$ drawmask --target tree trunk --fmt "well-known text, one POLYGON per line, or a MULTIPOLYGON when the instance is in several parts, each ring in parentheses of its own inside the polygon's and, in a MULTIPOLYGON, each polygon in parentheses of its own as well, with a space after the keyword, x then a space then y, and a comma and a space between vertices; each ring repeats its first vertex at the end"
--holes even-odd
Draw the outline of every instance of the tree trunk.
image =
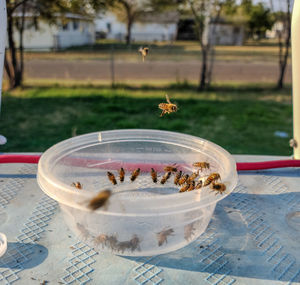
POLYGON ((20 84, 21 86, 23 81, 24 67, 24 56, 23 37, 25 25, 25 16, 26 8, 26 4, 25 2, 22 6, 22 16, 20 29, 19 34, 19 40, 20 44, 19 48, 20 56, 20 63, 19 78, 20 84))
POLYGON ((131 30, 133 22, 131 14, 129 17, 128 15, 127 24, 127 29, 126 40, 126 44, 129 45, 131 44, 131 30))
POLYGON ((284 54, 283 56, 283 42, 282 44, 280 37, 279 40, 279 62, 280 72, 277 84, 277 88, 282 89, 283 87, 284 76, 285 74, 287 63, 289 52, 290 43, 291 35, 291 26, 290 7, 290 0, 286 0, 287 6, 287 11, 285 28, 284 30, 286 38, 285 37, 284 54))
POLYGON ((206 85, 206 81, 207 65, 207 48, 206 46, 202 46, 202 62, 200 76, 200 80, 198 88, 198 91, 203 91, 205 89, 206 85))
MULTIPOLYGON (((10 74, 8 74, 9 78, 10 85, 10 89, 12 89, 18 86, 16 79, 17 74, 18 70, 18 65, 16 53, 17 52, 16 49, 14 40, 13 35, 14 28, 13 27, 13 20, 12 15, 8 15, 8 23, 7 28, 8 34, 9 52, 11 61, 10 68, 10 74)), ((6 57, 6 60, 8 60, 8 57, 6 57)))

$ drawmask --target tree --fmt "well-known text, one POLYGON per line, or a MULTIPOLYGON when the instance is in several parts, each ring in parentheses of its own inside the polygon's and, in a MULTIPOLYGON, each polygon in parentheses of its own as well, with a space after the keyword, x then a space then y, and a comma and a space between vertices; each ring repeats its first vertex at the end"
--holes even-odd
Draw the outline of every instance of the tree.
POLYGON ((263 3, 259 3, 255 5, 250 5, 248 0, 246 3, 245 12, 249 15, 248 24, 249 31, 251 36, 254 38, 260 39, 264 37, 267 30, 269 30, 273 27, 275 20, 272 14, 270 9, 266 7, 263 3))
POLYGON ((291 37, 291 0, 285 0, 286 10, 287 11, 283 12, 275 13, 275 17, 278 22, 282 23, 282 28, 277 31, 278 38, 279 54, 279 75, 277 83, 277 88, 281 89, 283 88, 283 84, 289 53, 291 37))
POLYGON ((235 7, 235 1, 231 0, 187 0, 185 8, 186 7, 190 10, 195 22, 195 26, 201 48, 202 56, 201 68, 198 88, 199 92, 203 90, 209 85, 212 71, 214 53, 213 52, 214 43, 211 37, 215 30, 215 26, 218 22, 222 13, 224 14, 233 12, 235 7), (210 68, 208 66, 208 62, 209 56, 211 57, 210 68))
POLYGON ((105 0, 101 1, 93 0, 71 0, 73 1, 57 0, 53 1, 49 0, 6 0, 7 10, 7 26, 8 50, 5 54, 5 59, 4 66, 9 79, 9 85, 11 89, 21 86, 23 78, 24 66, 24 57, 23 38, 24 30, 32 25, 38 28, 38 24, 40 20, 44 20, 51 24, 55 24, 64 18, 65 13, 69 12, 78 14, 93 15, 94 12, 105 5, 105 0), (14 35, 17 30, 19 34, 19 46, 16 46, 14 35), (26 17, 26 13, 27 13, 33 16, 28 19, 26 17))
POLYGON ((133 24, 146 13, 149 7, 148 3, 147 1, 137 0, 114 0, 116 1, 111 1, 110 5, 112 10, 120 21, 124 23, 126 23, 126 29, 127 31, 125 39, 126 39, 126 43, 128 46, 131 42, 131 32, 133 24))

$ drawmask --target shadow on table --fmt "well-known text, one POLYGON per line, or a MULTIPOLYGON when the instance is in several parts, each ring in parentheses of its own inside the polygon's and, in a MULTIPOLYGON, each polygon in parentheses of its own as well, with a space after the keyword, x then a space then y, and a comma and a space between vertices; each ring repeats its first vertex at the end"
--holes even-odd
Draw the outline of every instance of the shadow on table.
MULTIPOLYGON (((176 269, 181 271, 169 271, 175 273, 168 276, 175 282, 178 278, 182 279, 184 274, 192 271, 206 273, 206 280, 214 282, 218 279, 231 283, 230 279, 237 277, 266 280, 273 280, 290 281, 294 278, 300 278, 299 263, 300 246, 298 242, 300 238, 300 193, 293 192, 274 195, 259 195, 243 193, 234 193, 218 203, 213 217, 206 232, 188 246, 170 253, 151 257, 124 257, 142 264, 148 269, 152 265, 162 268, 176 269)), ((191 274, 186 276, 191 279, 191 274)))
POLYGON ((7 250, 5 254, 0 259, 0 268, 8 268, 12 269, 19 268, 25 269, 32 268, 40 264, 47 258, 48 254, 48 249, 41 245, 29 243, 12 242, 8 242, 7 246, 7 250))

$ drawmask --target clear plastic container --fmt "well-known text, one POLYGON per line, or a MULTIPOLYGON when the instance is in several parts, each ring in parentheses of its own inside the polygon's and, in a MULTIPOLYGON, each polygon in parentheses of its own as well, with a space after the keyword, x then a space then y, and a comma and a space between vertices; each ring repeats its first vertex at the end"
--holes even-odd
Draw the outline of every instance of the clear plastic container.
POLYGON ((165 131, 133 129, 135 130, 116 130, 88 134, 72 138, 56 144, 45 152, 40 159, 38 167, 38 182, 43 191, 59 203, 67 224, 80 239, 100 251, 109 251, 119 255, 140 256, 160 254, 172 251, 189 244, 205 231, 214 211, 216 203, 231 193, 237 183, 237 175, 235 162, 231 155, 220 147, 206 140, 188 135, 165 131), (203 169, 200 173, 204 180, 212 171, 220 174, 222 183, 226 184, 226 190, 222 195, 212 191, 210 187, 206 187, 188 192, 179 193, 180 186, 174 185, 174 173, 164 185, 160 183, 166 165, 174 165, 184 173, 191 173, 197 170, 192 164, 199 161, 210 163, 210 169, 203 169), (113 193, 105 206, 93 211, 88 208, 89 201, 100 191, 109 188, 113 193), (141 169, 140 174, 133 183, 130 179, 132 171, 137 168, 141 169), (150 173, 151 168, 156 169, 158 176, 158 183, 153 183, 150 173), (107 171, 112 172, 116 177, 117 185, 113 185, 107 177, 107 171), (122 166, 125 171, 125 180, 122 184, 119 179, 118 172, 122 166), (81 190, 71 186, 74 182, 79 182, 83 185, 81 190))

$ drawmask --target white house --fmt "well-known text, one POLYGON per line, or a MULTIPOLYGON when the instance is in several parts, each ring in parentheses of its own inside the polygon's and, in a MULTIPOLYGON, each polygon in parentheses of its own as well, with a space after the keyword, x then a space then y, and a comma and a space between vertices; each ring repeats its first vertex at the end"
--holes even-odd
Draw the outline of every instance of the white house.
MULTIPOLYGON (((93 44, 95 41, 95 32, 93 19, 73 14, 69 14, 65 15, 66 22, 56 25, 50 25, 46 22, 42 20, 38 22, 38 28, 31 24, 32 22, 32 15, 28 14, 25 17, 25 26, 27 21, 27 26, 24 32, 23 43, 25 49, 45 49, 45 50, 66 48, 71 46, 75 46, 89 44, 93 44)), ((17 30, 14 35, 14 38, 17 45, 19 44, 19 35, 17 30)), ((21 17, 21 14, 15 14, 14 17, 21 17)))
MULTIPOLYGON (((132 27, 131 34, 132 41, 172 41, 176 39, 177 31, 177 23, 179 18, 177 12, 169 12, 158 15, 147 15, 141 20, 135 22, 132 27)), ((99 15, 95 21, 96 29, 97 34, 108 39, 120 40, 124 40, 127 32, 125 23, 119 21, 115 15, 111 12, 107 12, 103 15, 99 15)))

